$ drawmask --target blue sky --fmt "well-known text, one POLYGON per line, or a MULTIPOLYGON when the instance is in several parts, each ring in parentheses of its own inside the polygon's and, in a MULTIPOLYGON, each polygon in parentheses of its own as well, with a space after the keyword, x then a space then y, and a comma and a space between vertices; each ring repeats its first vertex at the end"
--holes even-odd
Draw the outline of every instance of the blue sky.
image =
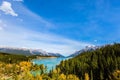
POLYGON ((0 0, 0 44, 1 46, 20 47, 25 48, 42 49, 49 52, 62 53, 60 54, 67 55, 71 54, 74 52, 83 48, 88 45, 101 45, 114 42, 120 42, 120 1, 118 0, 0 0))

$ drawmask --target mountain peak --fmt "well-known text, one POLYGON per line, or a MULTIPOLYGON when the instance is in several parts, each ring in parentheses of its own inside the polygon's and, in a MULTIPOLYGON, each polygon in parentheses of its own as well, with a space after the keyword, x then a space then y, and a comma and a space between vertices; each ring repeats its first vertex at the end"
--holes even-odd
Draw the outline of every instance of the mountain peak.
POLYGON ((78 51, 77 51, 69 56, 70 57, 74 57, 78 55, 83 52, 97 50, 95 49, 99 48, 99 46, 91 45, 93 46, 89 45, 87 46, 85 46, 85 48, 78 51))

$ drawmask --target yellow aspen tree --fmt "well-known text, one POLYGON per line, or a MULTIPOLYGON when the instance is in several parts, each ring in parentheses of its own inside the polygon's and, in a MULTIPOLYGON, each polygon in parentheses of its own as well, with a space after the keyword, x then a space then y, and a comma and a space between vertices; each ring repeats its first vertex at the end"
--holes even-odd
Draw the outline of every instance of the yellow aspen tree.
POLYGON ((91 80, 89 78, 89 74, 87 73, 85 73, 85 80, 91 80))

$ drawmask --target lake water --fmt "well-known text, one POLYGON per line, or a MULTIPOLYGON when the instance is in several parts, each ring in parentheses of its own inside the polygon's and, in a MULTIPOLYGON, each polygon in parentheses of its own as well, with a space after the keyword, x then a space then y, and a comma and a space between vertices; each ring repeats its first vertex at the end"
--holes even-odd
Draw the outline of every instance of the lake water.
POLYGON ((68 58, 59 57, 57 58, 47 58, 35 59, 31 61, 35 64, 41 65, 39 64, 45 64, 43 65, 47 66, 47 71, 50 71, 51 69, 56 67, 56 65, 57 65, 63 60, 70 59, 68 58))

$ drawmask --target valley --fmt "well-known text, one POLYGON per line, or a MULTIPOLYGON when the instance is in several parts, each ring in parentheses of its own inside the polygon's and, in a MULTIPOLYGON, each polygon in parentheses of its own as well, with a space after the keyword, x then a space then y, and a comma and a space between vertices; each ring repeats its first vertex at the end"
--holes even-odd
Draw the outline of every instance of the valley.
MULTIPOLYGON (((8 79, 18 79, 18 80, 22 79, 24 80, 29 79, 49 80, 55 79, 60 80, 97 80, 95 79, 101 80, 105 79, 106 80, 118 80, 120 79, 119 75, 120 71, 119 72, 120 66, 120 62, 119 64, 120 56, 120 44, 118 43, 114 43, 116 44, 102 46, 93 50, 93 49, 90 48, 84 51, 80 53, 76 56, 72 57, 63 57, 41 56, 40 54, 38 59, 35 55, 33 55, 31 56, 10 54, 6 53, 0 53, 0 70, 1 78, 5 78, 5 80, 6 80, 6 75, 8 79), (24 77, 23 75, 24 73, 24 77)), ((76 54, 76 53, 77 52, 73 53, 76 54)))

